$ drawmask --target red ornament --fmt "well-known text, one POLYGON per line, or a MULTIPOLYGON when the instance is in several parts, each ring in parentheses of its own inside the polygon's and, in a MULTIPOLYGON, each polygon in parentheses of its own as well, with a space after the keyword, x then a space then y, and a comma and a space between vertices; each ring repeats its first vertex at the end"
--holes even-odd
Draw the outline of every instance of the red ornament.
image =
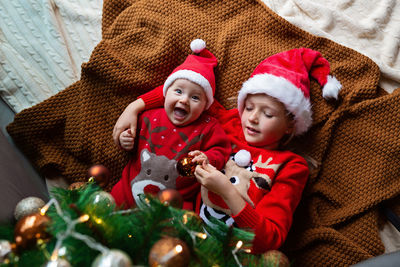
POLYGON ((193 162, 192 159, 195 158, 191 156, 187 156, 178 161, 177 165, 177 169, 178 173, 182 176, 189 177, 195 177, 194 173, 197 165, 199 164, 197 162, 193 162))
POLYGON ((162 204, 173 206, 171 207, 182 209, 183 205, 183 199, 181 195, 177 190, 173 189, 167 189, 160 191, 158 194, 158 198, 162 204))
POLYGON ((88 179, 92 177, 93 177, 98 185, 103 188, 107 186, 110 180, 110 176, 111 176, 109 171, 104 165, 98 164, 93 166, 88 170, 87 177, 88 179))

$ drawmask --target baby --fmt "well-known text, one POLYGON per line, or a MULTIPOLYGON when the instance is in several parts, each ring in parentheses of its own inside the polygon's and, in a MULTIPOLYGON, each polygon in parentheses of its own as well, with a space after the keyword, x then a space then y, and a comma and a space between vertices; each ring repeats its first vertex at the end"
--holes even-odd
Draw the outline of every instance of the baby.
POLYGON ((111 192, 116 201, 117 205, 123 205, 130 208, 138 199, 140 194, 147 193, 155 194, 162 190, 169 188, 176 189, 180 192, 184 200, 184 208, 193 210, 193 202, 199 190, 200 186, 195 177, 182 177, 177 173, 176 165, 179 160, 187 155, 194 156, 193 162, 201 163, 209 163, 218 168, 222 168, 227 160, 231 151, 230 142, 217 120, 202 112, 210 107, 214 100, 215 85, 214 68, 217 64, 217 58, 205 48, 205 41, 197 39, 191 42, 192 51, 199 55, 189 55, 184 62, 173 71, 162 86, 163 94, 165 98, 164 107, 145 111, 139 118, 136 143, 132 131, 128 129, 122 132, 119 137, 120 146, 126 150, 132 150, 136 144, 133 156, 124 169, 120 180, 113 188, 111 192))

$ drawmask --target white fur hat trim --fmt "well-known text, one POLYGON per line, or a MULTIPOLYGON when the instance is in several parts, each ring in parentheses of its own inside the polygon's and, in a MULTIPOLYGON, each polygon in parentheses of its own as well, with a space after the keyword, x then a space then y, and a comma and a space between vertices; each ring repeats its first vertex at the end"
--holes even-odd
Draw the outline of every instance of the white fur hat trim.
POLYGON ((165 96, 168 88, 171 86, 176 79, 186 79, 197 84, 203 88, 206 95, 208 102, 207 100, 206 110, 210 107, 214 100, 213 94, 213 90, 209 82, 205 77, 198 73, 191 70, 184 69, 175 72, 168 77, 164 84, 163 89, 163 95, 165 96))
POLYGON ((311 103, 309 99, 305 97, 301 90, 284 78, 269 74, 259 74, 252 77, 245 82, 243 84, 238 96, 238 108, 240 115, 242 114, 245 100, 248 94, 265 94, 275 98, 284 104, 287 110, 294 115, 295 125, 295 135, 300 135, 308 130, 312 123, 312 116, 311 103))

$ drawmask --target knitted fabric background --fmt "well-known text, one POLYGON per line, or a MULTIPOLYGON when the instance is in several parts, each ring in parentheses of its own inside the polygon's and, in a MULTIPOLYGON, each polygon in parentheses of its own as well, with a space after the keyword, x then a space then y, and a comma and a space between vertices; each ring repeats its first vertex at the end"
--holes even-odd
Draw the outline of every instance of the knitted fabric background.
POLYGON ((293 227, 284 249, 296 266, 345 266, 382 253, 384 249, 378 235, 380 222, 378 203, 397 197, 400 186, 399 174, 400 168, 399 154, 400 108, 399 89, 389 95, 378 87, 379 69, 369 58, 329 40, 311 35, 285 21, 260 2, 243 0, 219 1, 148 0, 130 1, 105 0, 103 9, 102 40, 94 49, 89 61, 81 66, 81 79, 54 96, 16 115, 15 120, 7 128, 13 139, 42 174, 50 170, 59 172, 71 182, 86 180, 86 171, 92 164, 101 163, 110 169, 114 178, 108 188, 118 180, 128 155, 115 147, 111 136, 114 123, 125 107, 139 95, 162 83, 173 69, 185 59, 190 50, 187 44, 196 37, 206 40, 207 46, 219 59, 219 65, 216 70, 217 85, 216 98, 229 109, 236 105, 228 100, 236 97, 242 83, 247 79, 258 63, 266 57, 285 50, 300 47, 307 47, 320 51, 331 64, 331 71, 343 85, 339 101, 327 102, 322 99, 320 88, 315 81, 311 84, 311 100, 313 104, 314 122, 311 131, 298 142, 304 145, 303 150, 321 164, 312 173, 301 204, 295 215, 293 227))

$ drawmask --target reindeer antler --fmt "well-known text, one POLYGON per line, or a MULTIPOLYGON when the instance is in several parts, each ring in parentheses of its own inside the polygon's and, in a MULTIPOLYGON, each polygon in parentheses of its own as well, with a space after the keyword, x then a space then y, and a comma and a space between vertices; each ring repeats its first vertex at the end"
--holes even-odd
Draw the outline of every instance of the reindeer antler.
POLYGON ((195 144, 200 141, 203 137, 204 135, 202 134, 198 135, 193 138, 188 142, 188 138, 184 133, 180 132, 178 133, 186 144, 184 148, 178 152, 172 148, 171 147, 171 151, 175 154, 176 154, 174 158, 172 159, 178 159, 181 155, 186 154, 189 152, 189 148, 194 144, 195 144))
POLYGON ((271 160, 272 162, 272 157, 268 158, 265 162, 262 162, 262 155, 259 155, 258 159, 257 160, 254 164, 255 167, 262 169, 271 169, 275 171, 275 173, 280 166, 280 164, 270 164, 271 160))
POLYGON ((149 143, 150 149, 152 153, 155 153, 155 148, 159 148, 163 146, 162 145, 154 144, 151 139, 152 132, 153 133, 157 133, 165 130, 168 128, 163 126, 155 127, 152 131, 151 128, 151 123, 148 117, 143 117, 144 124, 146 125, 147 129, 149 129, 149 138, 144 137, 146 136, 140 135, 139 138, 140 138, 147 141, 149 143))

